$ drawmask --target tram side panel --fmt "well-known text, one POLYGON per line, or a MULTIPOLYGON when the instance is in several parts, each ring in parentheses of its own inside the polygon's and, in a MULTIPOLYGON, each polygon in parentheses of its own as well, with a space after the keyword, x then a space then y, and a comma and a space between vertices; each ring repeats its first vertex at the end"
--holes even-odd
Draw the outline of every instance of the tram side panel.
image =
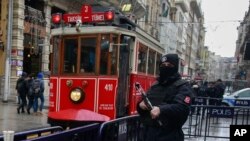
POLYGON ((117 84, 117 80, 116 78, 112 79, 108 78, 103 78, 99 79, 99 80, 97 96, 97 108, 98 108, 97 112, 101 114, 109 116, 112 119, 116 118, 116 102, 117 84))
POLYGON ((95 78, 77 78, 73 77, 75 78, 61 78, 60 81, 60 85, 59 90, 60 88, 59 100, 60 110, 63 110, 69 108, 67 107, 71 107, 75 109, 87 109, 92 111, 96 110, 94 108, 95 103, 96 91, 95 87, 97 82, 97 79, 95 78), (77 104, 73 103, 70 99, 70 93, 72 89, 76 89, 74 88, 79 88, 83 90, 85 94, 85 98, 84 98, 83 102, 77 104), (67 80, 73 80, 73 82, 72 86, 67 86, 67 80), (83 87, 84 83, 86 83, 85 86, 84 85, 83 87))
POLYGON ((58 110, 57 107, 56 100, 57 102, 58 87, 58 78, 56 77, 50 77, 50 87, 49 102, 49 111, 54 112, 52 111, 56 111, 58 110))
POLYGON ((117 85, 117 78, 74 78, 76 77, 69 78, 71 77, 65 78, 51 77, 50 83, 51 87, 50 92, 50 105, 49 110, 50 112, 63 110, 71 108, 76 109, 85 109, 89 110, 108 116, 113 120, 116 116, 116 112, 115 105, 116 101, 117 85), (70 91, 76 88, 79 88, 83 90, 84 94, 84 100, 80 103, 73 103, 70 99, 70 91), (72 85, 70 86, 67 85, 67 81, 72 81, 72 85))
POLYGON ((79 79, 73 78, 69 78, 51 77, 51 78, 50 82, 52 86, 50 90, 50 111, 57 111, 66 109, 70 108, 79 109, 87 109, 93 111, 94 111, 94 108, 96 93, 95 85, 97 80, 94 78, 90 79, 78 78, 79 79), (70 94, 71 90, 76 89, 74 88, 78 88, 83 89, 84 93, 85 93, 83 102, 77 104, 73 103, 70 99, 70 94), (67 85, 67 81, 69 81, 72 80, 72 85, 70 86, 67 85), (87 83, 85 89, 83 85, 83 83, 87 83))
POLYGON ((137 114, 136 108, 137 104, 141 99, 141 94, 136 91, 135 86, 134 86, 136 82, 139 82, 144 90, 146 92, 152 84, 156 81, 155 77, 151 76, 142 75, 136 74, 131 74, 130 79, 131 80, 130 87, 130 93, 129 97, 130 101, 129 108, 129 112, 131 115, 136 114, 137 114))

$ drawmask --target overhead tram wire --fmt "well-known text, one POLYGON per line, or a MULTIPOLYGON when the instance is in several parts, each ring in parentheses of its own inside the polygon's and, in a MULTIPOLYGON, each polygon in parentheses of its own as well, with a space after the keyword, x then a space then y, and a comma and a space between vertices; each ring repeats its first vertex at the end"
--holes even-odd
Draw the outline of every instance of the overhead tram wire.
MULTIPOLYGON (((164 23, 170 23, 174 24, 178 23, 183 24, 193 24, 202 23, 200 22, 175 22, 171 21, 167 22, 169 21, 164 22, 160 21, 156 22, 157 21, 144 21, 140 20, 136 22, 140 23, 139 22, 156 23, 161 23, 159 24, 164 23)), ((204 21, 204 24, 211 23, 230 23, 241 22, 245 22, 242 20, 225 20, 221 21, 206 21, 208 22, 204 21)))

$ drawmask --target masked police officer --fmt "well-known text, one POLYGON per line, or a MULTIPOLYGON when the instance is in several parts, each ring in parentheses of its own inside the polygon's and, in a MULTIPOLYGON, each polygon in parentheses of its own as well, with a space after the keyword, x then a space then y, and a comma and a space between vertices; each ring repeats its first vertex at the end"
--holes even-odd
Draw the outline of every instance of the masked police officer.
POLYGON ((145 141, 184 141, 184 135, 182 129, 182 127, 186 121, 190 111, 191 100, 193 97, 193 92, 191 87, 187 81, 181 79, 179 72, 178 74, 179 59, 177 54, 168 54, 161 57, 161 62, 159 68, 160 72, 158 80, 155 84, 153 84, 147 92, 148 99, 150 100, 153 106, 152 110, 149 110, 144 101, 139 102, 137 106, 137 110, 143 122, 144 126, 144 137, 145 141))

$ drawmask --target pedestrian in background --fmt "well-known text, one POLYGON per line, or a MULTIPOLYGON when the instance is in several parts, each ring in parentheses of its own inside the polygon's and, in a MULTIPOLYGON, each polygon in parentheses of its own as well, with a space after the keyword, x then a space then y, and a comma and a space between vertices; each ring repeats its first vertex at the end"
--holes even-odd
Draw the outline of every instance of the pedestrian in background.
MULTIPOLYGON (((192 100, 193 101, 192 104, 194 105, 198 105, 198 99, 199 95, 198 97, 199 87, 198 82, 194 80, 194 81, 191 82, 191 86, 194 94, 194 96, 192 100)), ((196 111, 198 114, 199 110, 199 107, 191 107, 191 114, 195 114, 196 111)))
POLYGON ((216 97, 215 82, 208 82, 207 94, 209 98, 209 105, 213 105, 212 106, 216 105, 216 100, 217 102, 216 97))
POLYGON ((29 74, 27 78, 26 85, 27 91, 28 89, 27 96, 28 100, 27 113, 30 114, 30 109, 33 107, 34 103, 34 95, 32 87, 33 83, 33 79, 32 74, 29 74))
POLYGON ((44 106, 44 87, 45 89, 44 85, 43 74, 41 71, 39 74, 38 72, 37 78, 33 81, 33 85, 34 99, 34 107, 33 105, 34 110, 34 114, 37 115, 42 115, 42 111, 44 106), (40 98, 40 106, 39 103, 38 98, 39 100, 40 98), (39 111, 38 113, 38 109, 39 107, 39 111))
POLYGON ((27 104, 27 100, 26 97, 27 91, 25 83, 27 77, 27 73, 25 72, 23 72, 20 78, 17 80, 16 87, 17 90, 21 100, 18 106, 17 111, 18 115, 20 113, 20 109, 22 113, 25 113, 24 109, 27 104))
POLYGON ((21 100, 20 95, 18 91, 18 87, 20 87, 20 85, 19 85, 23 78, 23 75, 24 71, 19 77, 16 83, 16 87, 15 88, 17 92, 17 103, 20 104, 21 104, 21 100))
POLYGON ((178 73, 179 59, 177 54, 168 54, 161 57, 161 62, 159 68, 159 77, 157 82, 148 89, 147 95, 153 106, 153 110, 149 111, 144 101, 140 101, 137 105, 137 110, 142 120, 144 127, 144 137, 145 141, 184 141, 184 135, 182 129, 183 125, 186 121, 190 111, 191 100, 193 96, 192 89, 190 85, 187 81, 181 79, 181 75, 178 73), (159 120, 161 124, 159 124, 159 120))
MULTIPOLYGON (((204 81, 199 88, 198 93, 198 97, 200 97, 201 101, 200 105, 204 105, 204 106, 208 105, 208 97, 207 93, 208 83, 207 81, 204 81)), ((200 108, 202 109, 202 117, 204 117, 206 108, 204 107, 200 108)), ((200 114, 199 110, 197 114, 200 114)))
POLYGON ((217 101, 216 100, 216 105, 219 106, 221 105, 223 96, 224 94, 225 89, 225 85, 223 83, 221 79, 218 79, 215 84, 215 89, 217 101))

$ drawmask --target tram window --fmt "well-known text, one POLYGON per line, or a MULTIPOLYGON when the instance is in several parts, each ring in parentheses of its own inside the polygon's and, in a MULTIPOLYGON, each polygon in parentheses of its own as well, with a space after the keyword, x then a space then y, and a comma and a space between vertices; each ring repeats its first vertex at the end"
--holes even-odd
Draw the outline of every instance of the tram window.
POLYGON ((155 61, 155 56, 156 52, 150 49, 149 51, 148 64, 148 74, 154 75, 155 61))
POLYGON ((109 57, 109 43, 110 45, 109 36, 107 35, 102 35, 101 42, 101 49, 100 64, 100 74, 103 75, 107 75, 108 73, 108 61, 110 60, 109 57))
POLYGON ((96 43, 97 45, 96 37, 89 37, 87 38, 82 38, 81 41, 81 53, 80 57, 81 55, 80 64, 80 72, 82 73, 87 72, 85 73, 90 73, 95 72, 95 65, 96 43))
POLYGON ((158 53, 157 52, 157 56, 156 67, 156 75, 160 74, 159 73, 159 67, 161 60, 162 55, 158 53))
MULTIPOLYGON (((118 48, 117 47, 113 47, 111 54, 111 75, 116 75, 117 73, 117 54, 118 48)), ((113 36, 113 42, 114 44, 118 44, 118 36, 114 35, 113 36)))
POLYGON ((147 53, 147 47, 145 45, 141 44, 140 45, 139 49, 138 64, 138 71, 144 73, 146 73, 146 67, 147 53))
POLYGON ((64 65, 63 72, 66 73, 76 73, 77 65, 77 54, 78 40, 76 39, 65 39, 64 42, 64 62, 63 67, 64 65))

